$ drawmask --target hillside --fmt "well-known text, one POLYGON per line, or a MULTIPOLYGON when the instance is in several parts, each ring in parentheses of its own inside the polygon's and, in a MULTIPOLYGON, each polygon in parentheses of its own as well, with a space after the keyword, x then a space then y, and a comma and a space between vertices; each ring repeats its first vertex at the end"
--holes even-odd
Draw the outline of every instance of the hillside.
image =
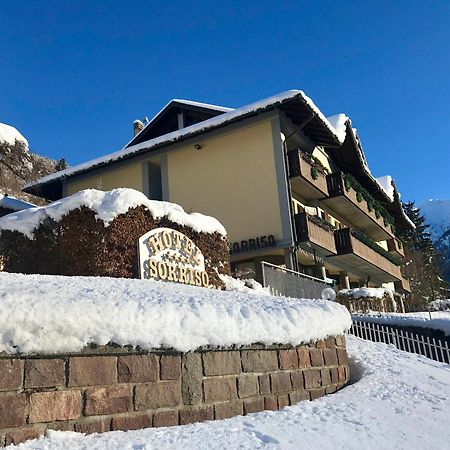
POLYGON ((0 194, 7 194, 26 201, 38 204, 42 204, 43 200, 28 194, 21 192, 22 187, 27 183, 63 168, 64 162, 63 160, 59 162, 31 152, 29 146, 27 139, 15 128, 7 124, 0 123, 0 194))
POLYGON ((450 200, 430 200, 419 207, 420 209, 430 227, 431 236, 435 245, 443 260, 442 261, 441 268, 444 278, 448 281, 450 281, 450 200))

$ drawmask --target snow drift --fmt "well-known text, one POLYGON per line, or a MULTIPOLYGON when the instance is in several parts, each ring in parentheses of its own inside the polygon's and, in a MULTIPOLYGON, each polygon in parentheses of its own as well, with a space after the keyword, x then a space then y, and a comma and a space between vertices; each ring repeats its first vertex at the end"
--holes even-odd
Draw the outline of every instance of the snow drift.
POLYGON ((278 343, 296 345, 342 334, 351 327, 351 318, 347 310, 341 305, 323 300, 305 300, 222 291, 164 282, 109 278, 49 276, 0 273, 0 352, 14 353, 47 352, 75 352, 92 343, 103 345, 113 342, 120 345, 139 346, 146 349, 171 348, 184 352, 206 346, 221 347, 248 345, 255 343, 270 344, 278 343))

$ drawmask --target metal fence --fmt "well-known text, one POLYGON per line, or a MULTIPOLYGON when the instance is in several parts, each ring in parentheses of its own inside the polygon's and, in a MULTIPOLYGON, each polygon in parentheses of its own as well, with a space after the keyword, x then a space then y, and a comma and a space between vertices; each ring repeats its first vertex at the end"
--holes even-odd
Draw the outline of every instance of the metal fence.
POLYGON ((431 359, 448 364, 450 363, 450 349, 446 341, 442 341, 437 339, 400 329, 392 328, 381 324, 363 321, 353 320, 349 333, 363 339, 378 342, 395 345, 398 349, 425 356, 431 359))
POLYGON ((318 298, 322 298, 322 293, 325 288, 331 288, 333 283, 314 277, 274 265, 266 262, 262 262, 263 284, 265 287, 269 287, 272 294, 296 298, 305 298, 309 299, 318 298))

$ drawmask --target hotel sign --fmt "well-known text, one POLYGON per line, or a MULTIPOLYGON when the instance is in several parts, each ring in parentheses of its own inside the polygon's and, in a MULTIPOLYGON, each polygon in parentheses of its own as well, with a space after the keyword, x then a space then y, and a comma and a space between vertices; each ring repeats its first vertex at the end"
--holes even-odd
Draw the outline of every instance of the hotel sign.
POLYGON ((205 268, 204 257, 199 248, 186 236, 180 232, 169 228, 157 228, 150 231, 139 238, 139 255, 140 277, 143 279, 150 279, 170 281, 198 286, 209 287, 209 278, 205 268))

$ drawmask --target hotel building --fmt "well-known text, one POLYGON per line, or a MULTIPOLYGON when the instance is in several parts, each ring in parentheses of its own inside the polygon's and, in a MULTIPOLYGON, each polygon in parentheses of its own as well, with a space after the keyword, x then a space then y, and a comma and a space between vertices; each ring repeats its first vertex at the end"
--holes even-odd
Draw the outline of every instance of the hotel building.
POLYGON ((136 120, 134 138, 119 151, 45 177, 26 187, 25 191, 53 201, 87 188, 106 190, 123 187, 139 190, 151 198, 178 203, 187 211, 198 211, 218 218, 226 228, 231 242, 231 260, 234 271, 238 274, 260 278, 262 261, 325 279, 332 279, 342 288, 385 285, 401 292, 409 292, 409 283, 401 274, 400 265, 404 255, 401 241, 396 237, 399 231, 412 226, 402 208, 397 189, 391 177, 374 178, 369 169, 360 140, 348 117, 342 114, 327 119, 309 98, 301 91, 288 91, 236 109, 183 100, 172 100, 152 119, 145 124, 136 120))

